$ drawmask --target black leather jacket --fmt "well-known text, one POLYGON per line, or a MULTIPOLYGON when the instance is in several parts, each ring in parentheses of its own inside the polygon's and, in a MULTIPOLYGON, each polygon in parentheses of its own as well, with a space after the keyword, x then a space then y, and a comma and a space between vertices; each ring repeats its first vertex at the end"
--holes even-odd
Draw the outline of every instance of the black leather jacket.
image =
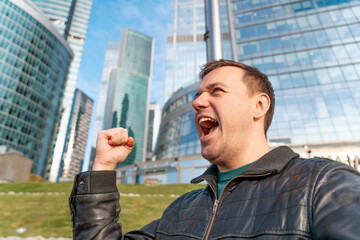
POLYGON ((303 159, 287 147, 280 147, 271 151, 255 162, 243 173, 230 181, 224 189, 220 197, 216 196, 217 188, 217 168, 214 164, 201 176, 192 180, 192 184, 205 180, 208 184, 206 188, 192 191, 181 196, 166 209, 161 219, 156 220, 137 231, 133 231, 123 235, 121 229, 121 224, 117 223, 120 210, 119 201, 119 195, 115 183, 115 171, 86 172, 77 175, 70 199, 70 207, 72 215, 74 239, 360 239, 360 175, 358 171, 346 165, 327 159, 316 158, 312 159, 303 159))

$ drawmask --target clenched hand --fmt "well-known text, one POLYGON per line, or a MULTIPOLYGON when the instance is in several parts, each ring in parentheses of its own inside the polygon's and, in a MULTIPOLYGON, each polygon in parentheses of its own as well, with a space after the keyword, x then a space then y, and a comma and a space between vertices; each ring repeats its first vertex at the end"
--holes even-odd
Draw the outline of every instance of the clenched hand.
POLYGON ((125 160, 132 150, 135 144, 134 138, 128 136, 128 132, 127 129, 121 128, 114 128, 112 129, 104 130, 99 132, 98 135, 96 147, 96 155, 93 167, 93 170, 114 170, 117 164, 121 163, 125 160))

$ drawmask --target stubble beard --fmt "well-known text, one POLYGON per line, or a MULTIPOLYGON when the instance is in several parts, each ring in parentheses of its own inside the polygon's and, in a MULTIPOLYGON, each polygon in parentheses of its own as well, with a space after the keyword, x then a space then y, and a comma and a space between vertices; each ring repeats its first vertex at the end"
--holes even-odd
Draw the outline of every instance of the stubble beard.
POLYGON ((211 146, 206 146, 205 148, 202 144, 201 149, 201 155, 212 164, 217 164, 219 161, 219 156, 222 154, 220 153, 216 153, 216 151, 215 147, 211 146))

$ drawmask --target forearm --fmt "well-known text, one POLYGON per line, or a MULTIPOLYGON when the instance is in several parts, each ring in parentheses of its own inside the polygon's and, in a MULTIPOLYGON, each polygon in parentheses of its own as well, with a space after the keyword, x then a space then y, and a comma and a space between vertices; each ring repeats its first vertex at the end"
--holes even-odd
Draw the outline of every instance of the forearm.
MULTIPOLYGON (((79 240, 82 239, 86 240, 95 239, 122 239, 122 233, 121 224, 118 222, 120 210, 119 198, 120 198, 116 185, 116 171, 91 171, 78 174, 75 179, 73 189, 69 201, 72 218, 73 230, 73 239, 79 240)), ((155 230, 156 229, 150 228, 148 232, 142 231, 137 231, 129 235, 130 236, 124 235, 125 239, 153 239, 155 230)))
POLYGON ((72 218, 73 230, 73 239, 102 239, 106 238, 117 239, 121 239, 122 232, 121 229, 121 225, 117 223, 120 210, 119 199, 119 194, 116 187, 116 175, 115 171, 93 171, 78 174, 75 179, 73 189, 69 201, 72 218))

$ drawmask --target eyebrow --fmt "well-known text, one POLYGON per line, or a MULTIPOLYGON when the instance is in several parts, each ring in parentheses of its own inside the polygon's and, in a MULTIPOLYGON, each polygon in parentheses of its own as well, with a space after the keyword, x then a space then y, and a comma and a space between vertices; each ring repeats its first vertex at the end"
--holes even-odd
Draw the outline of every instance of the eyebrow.
MULTIPOLYGON (((208 85, 207 85, 205 89, 212 89, 218 86, 227 87, 221 82, 214 82, 216 83, 212 83, 208 85)), ((203 91, 197 91, 194 97, 194 100, 201 95, 203 91)))

